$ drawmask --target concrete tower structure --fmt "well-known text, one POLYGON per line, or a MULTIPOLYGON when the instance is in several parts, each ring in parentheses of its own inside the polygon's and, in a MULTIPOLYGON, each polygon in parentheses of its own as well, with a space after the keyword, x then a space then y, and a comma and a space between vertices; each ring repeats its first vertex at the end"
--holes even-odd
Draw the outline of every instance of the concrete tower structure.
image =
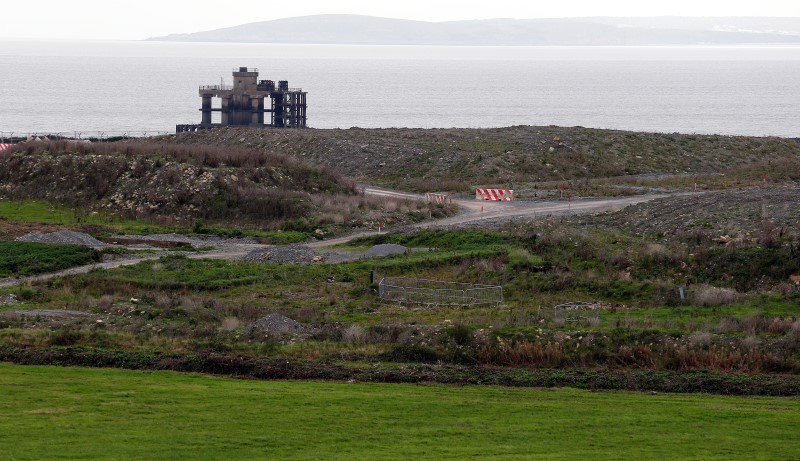
POLYGON ((307 119, 306 114, 306 97, 307 93, 298 88, 289 88, 288 81, 279 81, 277 85, 271 80, 258 80, 258 69, 241 67, 233 71, 233 85, 209 85, 198 88, 201 99, 201 123, 197 125, 176 125, 176 132, 194 131, 224 126, 264 127, 283 128, 305 128, 307 119), (212 112, 221 112, 220 124, 212 123, 212 112), (213 98, 220 98, 221 102, 218 108, 213 107, 213 98), (270 113, 269 118, 265 117, 265 113, 270 113), (270 103, 264 103, 268 98, 270 103))

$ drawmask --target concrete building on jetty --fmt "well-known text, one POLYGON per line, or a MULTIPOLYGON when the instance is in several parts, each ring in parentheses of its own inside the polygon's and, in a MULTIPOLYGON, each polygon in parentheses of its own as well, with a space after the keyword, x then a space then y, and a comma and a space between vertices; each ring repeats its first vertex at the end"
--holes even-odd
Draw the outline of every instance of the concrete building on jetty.
POLYGON ((258 80, 258 69, 243 67, 233 70, 233 85, 208 85, 199 87, 199 95, 202 101, 200 110, 201 114, 201 123, 194 125, 176 125, 176 133, 202 130, 226 126, 265 128, 305 128, 307 119, 306 114, 306 93, 299 88, 289 88, 288 81, 258 80), (212 123, 212 112, 221 112, 220 123, 212 123), (221 102, 218 107, 213 107, 212 98, 219 98, 221 102))

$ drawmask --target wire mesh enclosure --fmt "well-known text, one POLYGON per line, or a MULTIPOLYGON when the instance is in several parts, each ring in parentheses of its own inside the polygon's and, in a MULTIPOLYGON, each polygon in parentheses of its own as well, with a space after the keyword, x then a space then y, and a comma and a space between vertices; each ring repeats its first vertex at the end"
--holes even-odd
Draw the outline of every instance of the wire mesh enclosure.
POLYGON ((503 303, 503 291, 501 286, 472 284, 397 277, 383 277, 379 283, 379 296, 383 301, 404 304, 413 304, 463 306, 490 305, 499 305, 503 303))

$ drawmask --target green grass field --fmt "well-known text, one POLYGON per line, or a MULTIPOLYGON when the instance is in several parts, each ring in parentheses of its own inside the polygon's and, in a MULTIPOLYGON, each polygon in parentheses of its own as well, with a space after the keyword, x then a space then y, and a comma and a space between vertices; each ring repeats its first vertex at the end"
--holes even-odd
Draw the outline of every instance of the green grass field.
POLYGON ((139 222, 122 219, 116 216, 105 213, 92 213, 87 210, 77 208, 73 209, 63 205, 53 204, 35 200, 10 200, 3 198, 0 202, 0 218, 10 221, 29 222, 63 225, 76 225, 80 224, 101 225, 115 225, 133 231, 147 226, 139 222))
POLYGON ((120 370, 18 366, 0 363, 0 458, 13 460, 72 459, 439 459, 712 459, 800 459, 800 444, 795 443, 800 422, 800 399, 592 392, 579 390, 301 382, 260 382, 164 372, 137 372, 120 370))

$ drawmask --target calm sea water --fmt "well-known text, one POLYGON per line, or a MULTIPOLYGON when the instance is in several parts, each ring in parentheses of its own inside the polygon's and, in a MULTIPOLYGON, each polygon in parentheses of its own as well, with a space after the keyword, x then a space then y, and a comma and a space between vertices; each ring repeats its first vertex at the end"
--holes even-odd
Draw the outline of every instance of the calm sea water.
POLYGON ((231 69, 241 66, 260 68, 260 79, 288 79, 291 87, 301 87, 309 93, 309 126, 320 128, 379 127, 494 127, 514 125, 559 125, 667 132, 800 136, 800 47, 464 47, 202 44, 142 42, 53 42, 0 40, 0 129, 7 137, 9 132, 172 132, 176 123, 200 123, 198 85, 231 82, 231 69))

